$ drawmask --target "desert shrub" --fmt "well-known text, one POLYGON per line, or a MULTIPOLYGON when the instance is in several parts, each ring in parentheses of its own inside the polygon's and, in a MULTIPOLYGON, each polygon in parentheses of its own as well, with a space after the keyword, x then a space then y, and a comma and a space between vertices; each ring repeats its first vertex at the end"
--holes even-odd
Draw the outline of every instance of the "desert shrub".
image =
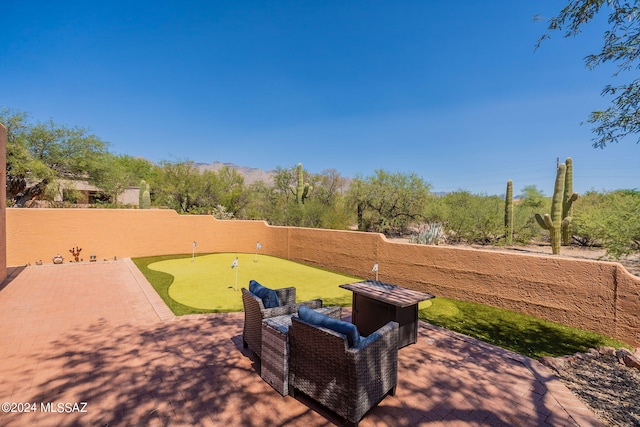
POLYGON ((442 197, 442 202, 447 206, 443 211, 443 224, 449 241, 453 243, 485 244, 497 244, 504 235, 504 200, 497 196, 475 195, 465 191, 456 191, 442 197))
POLYGON ((604 247, 608 256, 617 259, 638 252, 640 248, 640 203, 640 192, 636 190, 619 190, 613 192, 601 194, 590 192, 583 196, 580 204, 575 208, 573 220, 574 228, 574 236, 585 242, 589 242, 593 245, 598 244, 604 247))

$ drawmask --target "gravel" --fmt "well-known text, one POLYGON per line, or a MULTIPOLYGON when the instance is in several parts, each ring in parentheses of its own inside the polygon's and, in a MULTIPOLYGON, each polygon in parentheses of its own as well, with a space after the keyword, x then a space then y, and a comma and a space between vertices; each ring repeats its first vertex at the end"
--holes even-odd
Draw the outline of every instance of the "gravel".
POLYGON ((592 354, 577 355, 569 358, 556 372, 557 377, 588 406, 603 423, 610 426, 640 426, 640 370, 620 364, 616 356, 596 353, 592 354))

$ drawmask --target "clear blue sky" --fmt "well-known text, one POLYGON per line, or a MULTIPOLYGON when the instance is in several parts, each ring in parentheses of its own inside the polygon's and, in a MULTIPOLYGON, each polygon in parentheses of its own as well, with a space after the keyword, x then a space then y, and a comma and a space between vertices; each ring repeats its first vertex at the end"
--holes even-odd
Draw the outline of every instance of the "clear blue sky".
POLYGON ((608 106, 608 100, 599 95, 604 86, 612 81, 613 67, 587 71, 582 58, 598 49, 604 24, 598 22, 577 39, 564 39, 557 33, 536 52, 533 46, 546 27, 533 16, 554 17, 566 0, 352 1, 190 1, 66 1, 2 0, 0 34, 0 105, 28 113, 33 120, 85 127, 110 144, 111 152, 160 160, 222 161, 268 170, 302 163, 312 173, 334 168, 344 176, 371 176, 377 168, 392 172, 414 172, 432 185, 434 191, 468 190, 475 193, 502 194, 510 178, 517 195, 525 185, 535 185, 547 195, 552 193, 557 158, 574 158, 574 187, 577 191, 640 188, 640 146, 632 140, 602 149, 592 149, 590 124, 583 124, 591 110, 608 106))

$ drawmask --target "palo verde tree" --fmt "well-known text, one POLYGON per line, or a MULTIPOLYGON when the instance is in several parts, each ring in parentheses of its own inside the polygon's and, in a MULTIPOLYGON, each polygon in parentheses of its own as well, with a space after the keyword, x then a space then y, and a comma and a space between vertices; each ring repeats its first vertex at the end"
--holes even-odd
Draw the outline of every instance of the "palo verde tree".
POLYGON ((116 155, 109 153, 105 153, 101 157, 95 170, 88 179, 89 182, 99 188, 109 196, 109 201, 116 206, 118 205, 118 196, 122 194, 127 188, 137 185, 140 180, 140 176, 148 176, 155 167, 152 163, 145 159, 132 157, 127 155, 116 155))
POLYGON ((585 197, 580 199, 580 208, 575 215, 575 222, 576 234, 583 244, 591 246, 601 246, 606 250, 607 256, 616 259, 633 254, 637 254, 640 250, 640 207, 640 190, 617 190, 612 192, 602 193, 588 192, 585 197))
POLYGON ((422 221, 431 186, 414 173, 390 173, 383 170, 376 170, 373 176, 364 178, 356 177, 351 183, 347 196, 350 205, 358 209, 358 228, 362 230, 381 232, 389 235, 400 234, 405 232, 409 224, 422 221))
MULTIPOLYGON (((631 72, 631 81, 617 85, 607 85, 602 91, 602 96, 612 96, 611 104, 608 108, 592 112, 587 120, 594 125, 593 147, 603 148, 608 144, 621 141, 626 137, 640 134, 640 79, 636 77, 640 64, 640 0, 623 1, 619 0, 571 0, 557 15, 548 21, 548 32, 539 39, 538 46, 555 31, 564 32, 565 37, 577 36, 587 24, 600 14, 608 14, 609 29, 603 34, 603 44, 600 51, 586 56, 585 61, 587 68, 593 69, 607 62, 616 64, 617 70, 613 77, 620 77, 623 72, 631 72)), ((640 136, 636 136, 636 143, 640 142, 640 136)))
POLYGON ((7 203, 17 207, 27 206, 33 199, 53 199, 53 194, 57 192, 63 180, 86 180, 94 174, 107 150, 108 144, 81 127, 67 127, 50 121, 43 123, 29 123, 26 113, 17 112, 4 108, 0 110, 0 120, 7 128, 7 203))

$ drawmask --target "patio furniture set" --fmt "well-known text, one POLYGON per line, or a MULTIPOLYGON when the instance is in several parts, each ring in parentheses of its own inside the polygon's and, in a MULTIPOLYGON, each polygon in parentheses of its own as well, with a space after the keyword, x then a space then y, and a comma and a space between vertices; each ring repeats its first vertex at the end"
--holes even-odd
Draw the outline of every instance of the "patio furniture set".
POLYGON ((261 377, 284 397, 300 392, 342 417, 350 424, 357 425, 366 413, 388 395, 394 395, 398 379, 398 349, 417 341, 418 303, 435 296, 376 281, 366 281, 340 286, 353 292, 352 307, 352 323, 341 321, 342 307, 324 307, 320 299, 296 303, 296 288, 269 289, 252 280, 248 289, 241 288, 245 317, 242 346, 251 348, 261 361, 261 377))

